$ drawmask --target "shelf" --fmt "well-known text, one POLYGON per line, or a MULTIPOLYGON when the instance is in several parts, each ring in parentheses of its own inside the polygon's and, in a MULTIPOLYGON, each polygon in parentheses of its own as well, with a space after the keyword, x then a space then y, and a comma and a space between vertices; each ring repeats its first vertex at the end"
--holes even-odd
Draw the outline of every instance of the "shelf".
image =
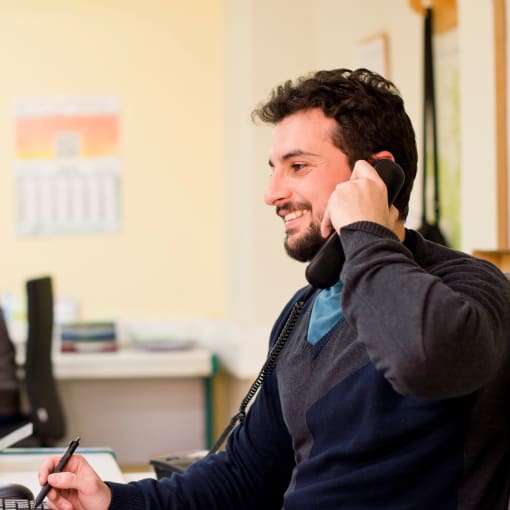
POLYGON ((179 351, 145 351, 130 349, 122 349, 114 352, 94 353, 58 353, 54 355, 53 360, 55 375, 57 379, 106 379, 133 378, 200 378, 212 376, 215 370, 213 356, 209 350, 200 347, 179 351))

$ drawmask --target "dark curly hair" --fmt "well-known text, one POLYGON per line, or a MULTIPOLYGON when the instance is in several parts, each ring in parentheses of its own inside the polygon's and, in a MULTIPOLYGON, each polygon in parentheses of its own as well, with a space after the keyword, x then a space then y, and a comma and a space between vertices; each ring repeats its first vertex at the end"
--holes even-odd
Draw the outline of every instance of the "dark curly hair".
POLYGON ((320 108, 326 116, 336 120, 338 128, 332 137, 333 143, 347 155, 351 169, 357 160, 362 159, 370 161, 373 154, 383 150, 389 151, 404 170, 405 182, 394 203, 403 219, 407 217, 409 206, 409 199, 417 169, 417 150, 414 129, 404 107, 404 103, 399 91, 393 83, 374 72, 364 69, 351 70, 347 69, 337 69, 316 72, 312 74, 303 76, 294 81, 287 81, 273 90, 268 101, 258 106, 252 113, 252 117, 274 125, 293 113, 312 108, 320 108))

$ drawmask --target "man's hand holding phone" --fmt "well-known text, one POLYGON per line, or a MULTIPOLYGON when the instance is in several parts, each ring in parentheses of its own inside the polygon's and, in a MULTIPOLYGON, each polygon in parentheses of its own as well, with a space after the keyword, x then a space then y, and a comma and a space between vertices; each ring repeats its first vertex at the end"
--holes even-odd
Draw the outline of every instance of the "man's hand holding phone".
POLYGON ((405 234, 403 222, 398 220, 399 212, 392 204, 399 192, 404 182, 404 174, 402 168, 391 160, 385 158, 377 161, 374 168, 366 161, 356 162, 350 179, 338 185, 330 197, 321 226, 321 234, 326 237, 329 233, 328 239, 306 268, 305 274, 308 281, 312 286, 319 288, 329 288, 337 282, 345 259, 339 233, 344 226, 359 221, 373 221, 390 229, 402 240, 405 234))
POLYGON ((339 183, 330 196, 321 226, 321 234, 326 238, 334 229, 337 233, 346 225, 359 221, 371 221, 382 225, 394 231, 400 213, 394 206, 388 207, 388 191, 385 183, 373 166, 366 161, 360 160, 355 163, 350 180, 339 183))

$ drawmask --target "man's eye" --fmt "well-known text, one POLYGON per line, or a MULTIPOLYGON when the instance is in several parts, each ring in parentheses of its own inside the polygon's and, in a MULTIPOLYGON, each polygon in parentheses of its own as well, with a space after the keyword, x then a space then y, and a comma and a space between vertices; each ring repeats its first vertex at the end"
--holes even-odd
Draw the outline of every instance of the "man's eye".
POLYGON ((298 171, 306 167, 306 165, 305 163, 295 162, 296 163, 292 163, 292 166, 293 170, 298 171))

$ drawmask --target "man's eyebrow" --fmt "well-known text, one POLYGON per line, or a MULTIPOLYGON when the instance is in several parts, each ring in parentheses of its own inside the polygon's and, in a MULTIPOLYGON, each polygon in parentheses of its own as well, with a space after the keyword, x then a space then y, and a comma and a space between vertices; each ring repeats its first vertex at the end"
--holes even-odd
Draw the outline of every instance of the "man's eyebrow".
MULTIPOLYGON (((305 151, 300 149, 296 149, 296 150, 286 153, 281 156, 280 160, 285 161, 294 157, 305 156, 311 156, 316 157, 319 155, 317 154, 305 151)), ((269 159, 268 162, 269 166, 273 168, 274 166, 273 160, 269 159)))

